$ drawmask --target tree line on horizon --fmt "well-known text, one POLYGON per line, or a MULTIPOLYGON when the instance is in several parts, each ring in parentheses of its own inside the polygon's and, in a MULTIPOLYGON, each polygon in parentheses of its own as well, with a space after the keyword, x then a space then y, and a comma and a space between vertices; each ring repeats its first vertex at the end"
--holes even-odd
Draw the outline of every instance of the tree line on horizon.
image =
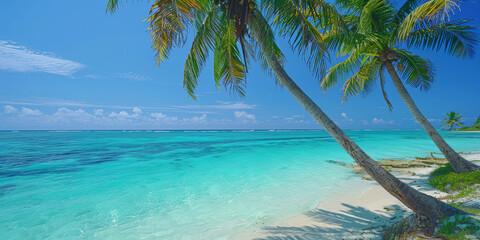
POLYGON ((440 127, 442 128, 446 126, 450 127, 448 130, 452 131, 455 126, 461 127, 461 128, 455 130, 462 131, 480 131, 480 115, 475 121, 473 126, 468 127, 468 126, 463 127, 466 123, 461 122, 464 118, 459 113, 452 111, 451 111, 447 113, 446 112, 447 118, 442 119, 442 123, 443 121, 445 123, 440 127))
MULTIPOLYGON (((427 91, 434 82, 434 68, 431 60, 412 53, 416 50, 442 52, 460 58, 472 58, 479 40, 469 19, 452 19, 456 12, 460 10, 460 2, 448 0, 407 0, 398 6, 387 0, 336 0, 333 4, 320 0, 160 0, 153 2, 148 19, 151 41, 158 63, 167 60, 173 48, 185 46, 188 31, 193 31, 195 35, 185 62, 183 85, 189 95, 194 99, 199 76, 209 56, 213 54, 214 82, 218 88, 223 87, 233 95, 244 96, 246 92, 246 78, 249 63, 254 60, 279 85, 287 89, 302 106, 344 149, 366 172, 386 190, 414 212, 434 222, 454 215, 467 213, 444 202, 414 189, 394 176, 382 167, 349 138, 295 82, 285 70, 285 57, 276 43, 275 34, 287 38, 292 49, 300 55, 320 83, 323 91, 342 83, 343 100, 347 101, 349 97, 368 93, 377 81, 390 111, 392 106, 386 93, 385 84, 389 77, 398 93, 412 114, 449 162, 456 173, 463 173, 480 170, 480 166, 470 162, 453 150, 421 112, 404 85, 427 91), (346 59, 327 68, 332 57, 346 59)), ((113 13, 119 8, 120 0, 108 0, 107 12, 113 13)))

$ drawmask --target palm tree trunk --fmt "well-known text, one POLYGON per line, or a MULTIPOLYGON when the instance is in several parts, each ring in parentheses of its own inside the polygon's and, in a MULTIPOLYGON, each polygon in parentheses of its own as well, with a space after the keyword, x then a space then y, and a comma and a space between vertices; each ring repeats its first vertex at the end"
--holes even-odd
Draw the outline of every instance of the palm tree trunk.
MULTIPOLYGON (((371 158, 356 144, 316 105, 299 87, 287 74, 276 57, 272 55, 264 53, 265 58, 279 81, 326 131, 338 142, 355 161, 362 168, 387 191, 416 213, 425 216, 431 220, 435 220, 458 214, 466 214, 466 213, 443 202, 433 197, 420 192, 414 189, 401 181, 383 168, 375 161, 371 158)), ((261 46, 261 49, 265 49, 265 46, 261 46)))
POLYGON ((473 171, 480 170, 480 166, 468 161, 452 149, 439 134, 436 130, 424 116, 420 111, 414 102, 414 101, 403 84, 394 67, 391 61, 385 61, 384 63, 395 86, 398 92, 412 114, 424 129, 439 149, 449 162, 456 173, 461 173, 473 171))

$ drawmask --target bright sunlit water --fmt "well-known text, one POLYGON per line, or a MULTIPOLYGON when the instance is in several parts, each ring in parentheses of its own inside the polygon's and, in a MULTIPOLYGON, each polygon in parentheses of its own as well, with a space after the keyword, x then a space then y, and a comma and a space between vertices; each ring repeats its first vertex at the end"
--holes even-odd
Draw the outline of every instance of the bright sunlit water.
MULTIPOLYGON (((336 187, 341 182, 347 180, 354 181, 359 178, 348 169, 326 161, 331 160, 354 162, 324 131, 188 131, 94 132, 2 131, 0 135, 0 239, 224 239, 236 233, 261 226, 270 222, 297 214, 313 208, 329 194, 347 190, 336 187)), ((423 131, 347 131, 348 135, 376 160, 384 158, 407 158, 417 156, 426 156, 425 152, 438 151, 423 131)), ((480 151, 480 133, 441 132, 456 151, 480 151)))

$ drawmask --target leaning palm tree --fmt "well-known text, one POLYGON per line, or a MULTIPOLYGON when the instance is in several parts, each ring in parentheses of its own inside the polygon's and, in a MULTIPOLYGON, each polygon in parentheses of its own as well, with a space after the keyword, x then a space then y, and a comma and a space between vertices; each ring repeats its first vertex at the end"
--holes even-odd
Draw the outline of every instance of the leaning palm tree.
MULTIPOLYGON (((216 86, 225 88, 234 94, 245 95, 245 78, 249 58, 258 61, 264 68, 273 72, 279 84, 285 87, 314 118, 347 152, 366 172, 390 193, 415 212, 434 220, 465 212, 450 206, 435 198, 422 193, 405 184, 387 171, 371 158, 342 131, 299 87, 286 73, 281 63, 283 56, 275 41, 273 31, 254 0, 202 0, 198 1, 186 0, 161 0, 153 3, 149 20, 153 48, 156 52, 158 61, 165 60, 173 47, 182 46, 185 42, 185 35, 190 26, 195 26, 195 36, 189 53, 186 60, 184 71, 184 86, 189 94, 194 98, 194 91, 197 85, 197 80, 208 55, 212 50, 214 61, 214 78, 216 86)), ((298 11, 299 15, 290 23, 297 26, 297 36, 300 42, 299 46, 305 46, 309 42, 310 50, 318 51, 307 61, 312 61, 311 65, 323 61, 318 57, 324 55, 324 48, 320 35, 314 27, 307 26, 307 21, 297 19, 303 16, 305 10, 321 14, 325 17, 335 17, 334 9, 328 4, 322 3, 314 5, 296 5, 286 9, 277 4, 278 10, 298 11)), ((118 7, 118 0, 110 0, 107 10, 112 12, 118 7)), ((332 30, 336 27, 332 24, 332 30)))
POLYGON ((448 116, 441 121, 445 122, 441 127, 443 128, 444 126, 448 126, 451 128, 448 130, 452 130, 454 126, 462 126, 465 124, 459 121, 463 120, 463 116, 460 115, 460 113, 457 113, 453 111, 450 112, 445 114, 448 116))
POLYGON ((410 111, 453 167, 454 171, 458 173, 480 170, 480 166, 469 162, 452 149, 420 111, 405 87, 398 73, 400 72, 406 84, 425 90, 429 89, 434 77, 434 69, 430 61, 410 52, 405 49, 413 49, 443 51, 459 58, 472 57, 477 39, 472 27, 467 25, 468 20, 449 20, 448 14, 452 12, 457 6, 456 2, 448 0, 429 0, 420 5, 418 0, 407 0, 398 10, 387 0, 337 0, 337 4, 346 12, 344 17, 348 31, 342 32, 333 32, 325 34, 325 40, 339 55, 347 58, 330 68, 321 82, 323 90, 337 85, 340 80, 345 80, 342 90, 344 102, 349 96, 367 93, 378 78, 384 96, 390 111, 392 106, 385 92, 385 69, 388 73, 398 92, 410 111))

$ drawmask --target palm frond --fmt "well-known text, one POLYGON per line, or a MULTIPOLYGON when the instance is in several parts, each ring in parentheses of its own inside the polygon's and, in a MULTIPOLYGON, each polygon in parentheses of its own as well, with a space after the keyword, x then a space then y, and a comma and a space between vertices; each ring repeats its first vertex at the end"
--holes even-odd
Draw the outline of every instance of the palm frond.
POLYGON ((400 50, 396 50, 398 58, 397 62, 397 70, 401 72, 402 76, 407 84, 415 88, 420 87, 420 89, 425 91, 429 89, 431 85, 434 80, 434 68, 431 61, 427 59, 424 59, 419 56, 406 51, 400 50))
POLYGON ((201 10, 201 6, 200 3, 193 0, 161 0, 153 3, 150 12, 150 16, 146 19, 150 24, 149 30, 152 43, 152 48, 156 51, 157 63, 161 62, 168 58, 170 52, 173 47, 183 46, 187 38, 187 29, 194 21, 196 17, 195 10, 201 10))
POLYGON ((408 14, 414 10, 422 1, 423 0, 406 0, 405 2, 399 9, 395 15, 395 22, 398 23, 402 22, 408 14))
POLYGON ((235 26, 233 22, 227 23, 229 22, 225 19, 222 25, 224 26, 217 37, 215 45, 214 62, 214 77, 217 85, 223 85, 229 92, 235 96, 245 96, 246 81, 245 76, 246 71, 245 66, 241 59, 241 55, 237 44, 235 26))
POLYGON ((436 24, 429 22, 424 22, 420 29, 414 31, 409 34, 406 39, 407 46, 410 47, 423 50, 428 49, 438 51, 443 47, 445 52, 456 57, 473 57, 476 45, 478 44, 478 35, 473 31, 477 28, 463 24, 470 22, 466 20, 455 20, 457 21, 443 22, 436 24))
POLYGON ((385 71, 385 67, 382 63, 379 67, 379 72, 378 74, 381 86, 381 88, 382 94, 390 111, 392 111, 393 107, 393 106, 390 101, 386 92, 385 87, 385 77, 384 73, 385 71))
POLYGON ((108 0, 106 11, 108 13, 113 13, 117 11, 119 6, 119 0, 108 0))
POLYGON ((286 62, 285 58, 279 47, 277 45, 275 39, 275 35, 268 21, 264 18, 259 9, 255 7, 251 9, 253 13, 248 20, 248 24, 251 29, 256 33, 260 33, 260 36, 251 36, 249 43, 253 48, 253 49, 256 54, 251 56, 255 56, 255 60, 260 63, 261 69, 269 76, 273 77, 278 85, 279 84, 275 76, 272 72, 270 67, 265 58, 264 55, 272 55, 276 57, 282 64, 286 62))
POLYGON ((217 35, 221 28, 220 24, 221 22, 221 13, 219 7, 211 7, 209 12, 205 14, 199 11, 197 12, 197 16, 195 24, 196 28, 196 35, 193 41, 185 63, 184 72, 183 85, 189 95, 195 99, 194 91, 198 83, 198 78, 210 51, 214 48, 217 35))
POLYGON ((300 56, 304 56, 304 59, 315 76, 322 78, 325 72, 325 62, 328 58, 327 48, 323 42, 322 35, 319 30, 308 18, 308 12, 310 8, 306 1, 292 0, 270 0, 266 1, 262 1, 262 6, 266 11, 268 16, 273 17, 273 24, 277 29, 279 34, 289 39, 289 44, 300 56))
POLYGON ((400 39, 403 40, 407 37, 409 33, 415 29, 416 25, 421 23, 424 21, 435 21, 439 20, 443 21, 448 20, 449 16, 457 9, 459 9, 459 4, 458 0, 429 0, 416 8, 412 10, 404 18, 399 25, 397 34, 400 39))
POLYGON ((368 57, 363 60, 363 64, 355 74, 347 80, 345 82, 341 90, 343 95, 343 102, 347 101, 350 96, 358 95, 360 94, 364 95, 369 92, 378 77, 378 72, 380 68, 380 62, 376 58, 372 58, 368 57))
POLYGON ((392 17, 396 12, 394 8, 389 4, 387 0, 370 0, 363 8, 359 18, 358 27, 360 33, 365 33, 380 32, 384 26, 392 17))
POLYGON ((342 61, 331 67, 328 71, 326 75, 321 82, 321 87, 324 92, 327 89, 333 87, 337 85, 339 81, 343 81, 346 77, 356 72, 360 68, 363 56, 353 53, 347 58, 343 61, 342 61))

